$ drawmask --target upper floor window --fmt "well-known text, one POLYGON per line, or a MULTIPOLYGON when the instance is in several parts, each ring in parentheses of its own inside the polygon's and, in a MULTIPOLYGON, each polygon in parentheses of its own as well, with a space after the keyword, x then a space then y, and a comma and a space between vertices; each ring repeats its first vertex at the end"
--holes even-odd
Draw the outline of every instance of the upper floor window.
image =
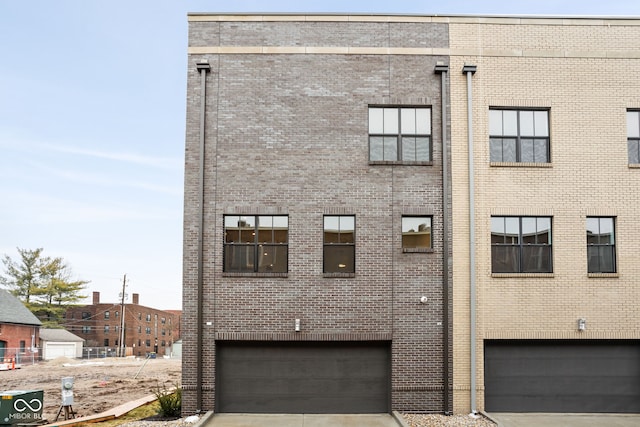
POLYGON ((89 326, 82 326, 82 333, 89 334, 87 333, 91 333, 91 327, 89 326))
POLYGON ((355 216, 324 216, 324 228, 323 273, 355 273, 355 216))
POLYGON ((627 111, 627 127, 628 149, 629 164, 640 164, 640 111, 627 111))
POLYGON ((244 216, 226 215, 224 219, 224 272, 233 272, 287 273, 288 268, 288 216, 244 216))
POLYGON ((587 239, 588 273, 616 273, 615 236, 614 217, 588 217, 586 225, 587 226, 586 235, 587 239))
POLYGON ((82 315, 81 316, 83 320, 90 319, 91 317, 91 313, 89 312, 82 312, 82 315))
POLYGON ((104 328, 104 333, 107 334, 110 332, 110 327, 109 325, 105 325, 104 328))
POLYGON ((550 158, 549 119, 549 110, 489 109, 490 162, 516 162, 539 163, 548 163, 550 158))
POLYGON ((151 314, 146 314, 146 321, 149 322, 151 321, 151 314))
POLYGON ((418 108, 410 107, 369 107, 369 137, 370 161, 392 161, 415 162, 431 162, 431 109, 427 107, 418 108))
POLYGON ((110 313, 109 311, 105 311, 104 314, 104 319, 109 319, 110 317, 110 313))
POLYGON ((402 246, 403 250, 420 249, 432 249, 432 230, 431 226, 433 218, 425 216, 402 216, 402 246))
POLYGON ((491 220, 491 251, 492 273, 552 273, 552 240, 551 217, 511 217, 493 216, 491 220))

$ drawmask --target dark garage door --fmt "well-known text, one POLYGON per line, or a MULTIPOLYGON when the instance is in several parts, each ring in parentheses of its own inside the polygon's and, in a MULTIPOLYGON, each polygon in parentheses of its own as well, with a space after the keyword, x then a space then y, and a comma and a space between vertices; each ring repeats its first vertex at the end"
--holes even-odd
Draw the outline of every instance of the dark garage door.
POLYGON ((218 412, 275 413, 389 413, 390 367, 390 343, 331 343, 327 342, 255 343, 217 342, 217 363, 216 404, 218 412))
POLYGON ((502 412, 636 413, 640 412, 640 343, 633 341, 578 341, 574 342, 560 341, 508 341, 485 341, 485 406, 487 411, 502 412))

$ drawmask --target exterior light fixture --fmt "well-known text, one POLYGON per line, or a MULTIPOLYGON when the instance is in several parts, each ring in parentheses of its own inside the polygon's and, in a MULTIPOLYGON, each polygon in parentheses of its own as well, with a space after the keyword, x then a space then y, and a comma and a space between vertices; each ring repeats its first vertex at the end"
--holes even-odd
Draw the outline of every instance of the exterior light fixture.
POLYGON ((579 318, 577 324, 578 322, 578 331, 580 331, 581 332, 586 330, 586 319, 584 318, 579 318))

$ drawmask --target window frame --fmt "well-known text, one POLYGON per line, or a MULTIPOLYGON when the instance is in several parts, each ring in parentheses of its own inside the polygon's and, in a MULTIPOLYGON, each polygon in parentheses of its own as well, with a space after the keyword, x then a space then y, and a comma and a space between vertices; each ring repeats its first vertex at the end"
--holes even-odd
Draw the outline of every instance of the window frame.
MULTIPOLYGON (((230 275, 281 276, 286 276, 288 272, 289 250, 289 214, 224 214, 223 219, 223 273, 230 275), (228 240, 228 233, 231 228, 227 224, 228 219, 237 218, 238 225, 243 218, 252 220, 252 233, 251 241, 242 241, 242 230, 238 230, 238 242, 228 240), (247 262, 237 268, 231 268, 230 260, 237 255, 235 251, 240 248, 245 248, 247 262), (284 219, 287 224, 283 227, 286 240, 278 243, 276 232, 279 226, 274 222, 275 218, 284 219), (267 260, 284 256, 283 268, 277 268, 269 271, 269 267, 277 266, 281 263, 261 264, 262 250, 267 260), (270 226, 261 226, 260 219, 270 218, 270 226), (269 242, 261 241, 265 233, 271 234, 269 242)), ((251 229, 247 226, 247 231, 251 229)))
POLYGON ((325 214, 323 217, 323 275, 326 277, 355 277, 356 267, 356 215, 343 215, 325 214), (328 232, 334 229, 328 229, 327 220, 330 218, 337 218, 338 224, 337 233, 331 234, 337 236, 337 242, 327 240, 328 232), (336 260, 344 259, 344 262, 339 262, 336 269, 330 266, 330 257, 327 255, 333 255, 336 260), (353 224, 351 229, 344 228, 344 233, 341 224, 343 219, 348 220, 353 224), (351 230, 352 238, 345 237, 343 243, 341 240, 342 235, 348 234, 351 230), (338 252, 337 257, 333 252, 338 252))
POLYGON ((627 109, 626 113, 627 129, 627 143, 628 163, 631 165, 640 165, 640 110, 634 109, 627 109), (635 123, 631 123, 630 116, 635 114, 636 118, 635 123), (636 129, 633 129, 637 134, 631 135, 633 124, 637 124, 636 129), (631 157, 632 151, 635 151, 635 157, 633 160, 631 157))
POLYGON ((523 164, 548 165, 552 162, 550 142, 551 144, 550 108, 528 108, 506 107, 489 107, 488 127, 489 141, 489 157, 490 163, 498 164, 502 164, 506 163, 511 164, 516 163, 523 164), (523 140, 532 140, 532 152, 535 153, 536 141, 545 141, 545 149, 546 161, 528 161, 522 161, 523 140), (504 132, 504 112, 516 112, 516 134, 509 134, 504 132), (535 135, 535 112, 542 112, 546 113, 546 136, 541 136, 535 135), (533 121, 532 123, 534 135, 523 135, 521 114, 525 112, 533 112, 533 121), (515 160, 504 160, 504 140, 514 140, 515 146, 515 160), (492 112, 501 112, 502 130, 502 134, 494 134, 492 131, 492 112), (501 159, 493 159, 493 148, 494 142, 499 139, 502 140, 501 151, 501 159))
POLYGON ((401 220, 401 245, 403 253, 429 252, 433 252, 434 250, 433 246, 434 242, 433 229, 433 215, 402 215, 401 220), (405 231, 405 219, 423 219, 428 220, 429 236, 429 246, 411 246, 405 245, 405 237, 409 237, 415 233, 416 235, 420 232, 413 231, 415 232, 405 231))
MULTIPOLYGON (((398 164, 421 165, 433 165, 433 113, 431 105, 368 105, 368 146, 369 152, 368 156, 370 164, 398 164), (417 130, 413 133, 407 131, 403 132, 402 110, 414 110, 414 118, 416 110, 425 110, 428 114, 428 133, 420 132, 417 130), (403 137, 410 138, 426 138, 428 146, 427 153, 428 159, 417 159, 418 144, 416 140, 414 143, 415 159, 405 159, 404 150, 403 137), (392 132, 385 132, 384 125, 384 120, 385 110, 393 110, 397 110, 397 118, 396 122, 397 130, 392 132), (372 131, 372 110, 381 109, 383 117, 382 119, 383 125, 382 132, 372 131), (395 139, 395 159, 385 159, 385 138, 395 139), (372 138, 382 138, 382 159, 373 159, 372 156, 373 149, 372 138)), ((414 124, 417 129, 417 124, 415 120, 414 124)))
MULTIPOLYGON (((612 216, 589 216, 586 218, 587 258, 587 270, 588 274, 617 274, 616 231, 616 217, 612 216), (602 239, 603 234, 601 233, 602 227, 602 220, 611 220, 611 237, 609 240, 614 242, 610 243, 590 243, 589 228, 590 228, 589 224, 590 220, 597 220, 598 226, 598 239, 602 239), (606 248, 610 251, 611 263, 611 269, 609 270, 601 267, 603 264, 603 253, 597 254, 598 266, 597 270, 592 270, 591 254, 592 250, 597 248, 599 253, 601 250, 606 248)), ((595 238, 595 235, 590 236, 595 238)))
POLYGON ((553 259, 553 216, 542 216, 526 215, 522 216, 502 215, 492 215, 491 220, 490 232, 491 240, 491 274, 553 274, 554 270, 553 259), (537 240, 543 233, 538 233, 538 220, 548 220, 547 243, 525 243, 526 236, 523 231, 523 219, 535 219, 535 229, 533 237, 537 240), (509 256, 508 251, 510 247, 514 253, 511 254, 516 267, 514 271, 510 271, 498 268, 497 260, 504 258, 498 251, 505 249, 505 255, 509 256), (548 267, 546 270, 541 269, 527 268, 531 265, 531 261, 536 256, 541 257, 546 255, 548 267), (507 219, 512 219, 511 226, 514 226, 513 219, 517 220, 517 236, 513 232, 510 236, 507 230, 507 219), (503 228, 504 232, 500 234, 494 232, 494 220, 503 219, 503 228), (545 252, 546 247, 549 254, 542 253, 536 255, 532 250, 535 248, 543 249, 536 252, 545 252), (496 237, 501 235, 503 236, 503 243, 498 243, 494 241, 496 237), (507 243, 507 239, 511 239, 512 243, 507 243), (516 238, 516 243, 512 242, 516 238))

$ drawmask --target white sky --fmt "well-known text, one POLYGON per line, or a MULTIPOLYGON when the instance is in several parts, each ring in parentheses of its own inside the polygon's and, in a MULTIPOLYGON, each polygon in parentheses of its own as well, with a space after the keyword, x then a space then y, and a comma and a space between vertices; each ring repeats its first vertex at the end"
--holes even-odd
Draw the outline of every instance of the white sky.
POLYGON ((359 1, 337 0, 314 1, 170 0, 54 0, 0 0, 0 253, 18 259, 16 248, 33 249, 43 247, 45 255, 65 258, 77 278, 91 281, 85 292, 100 291, 102 302, 117 302, 124 274, 128 277, 127 294, 139 293, 141 304, 162 309, 181 309, 183 168, 188 12, 335 12, 437 14, 478 14, 640 16, 640 1, 543 1, 418 1, 359 1))

